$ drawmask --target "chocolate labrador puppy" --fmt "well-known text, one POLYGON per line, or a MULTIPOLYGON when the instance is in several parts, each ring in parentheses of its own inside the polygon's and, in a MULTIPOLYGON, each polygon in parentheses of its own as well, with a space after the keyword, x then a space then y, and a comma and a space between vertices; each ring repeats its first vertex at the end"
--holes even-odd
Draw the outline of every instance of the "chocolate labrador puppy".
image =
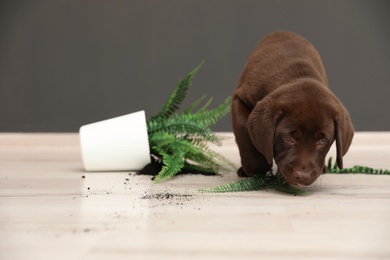
POLYGON ((240 154, 242 167, 238 171, 238 176, 251 176, 257 173, 265 173, 270 170, 274 159, 279 171, 289 183, 296 185, 311 185, 325 170, 325 157, 334 141, 336 141, 337 155, 337 164, 339 168, 343 167, 342 158, 348 150, 354 134, 354 129, 347 111, 336 96, 329 90, 326 74, 320 56, 314 47, 307 40, 296 34, 288 32, 275 32, 264 38, 256 47, 252 53, 243 71, 233 95, 231 112, 233 128, 240 154))

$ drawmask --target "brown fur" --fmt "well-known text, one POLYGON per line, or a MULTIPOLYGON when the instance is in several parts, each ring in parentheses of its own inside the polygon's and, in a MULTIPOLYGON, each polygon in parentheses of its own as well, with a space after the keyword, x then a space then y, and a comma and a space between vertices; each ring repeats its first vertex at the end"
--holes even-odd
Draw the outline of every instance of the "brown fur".
POLYGON ((342 158, 348 150, 354 134, 354 130, 348 112, 334 94, 329 90, 327 78, 320 56, 316 50, 307 40, 296 34, 288 32, 275 32, 264 38, 256 47, 252 53, 243 71, 237 86, 233 94, 232 109, 231 108, 233 129, 239 149, 242 167, 238 171, 239 176, 251 176, 257 173, 265 173, 270 170, 274 159, 279 171, 290 184, 311 185, 324 170, 325 157, 334 141, 336 141, 337 153, 337 163, 339 168, 343 167, 342 158))

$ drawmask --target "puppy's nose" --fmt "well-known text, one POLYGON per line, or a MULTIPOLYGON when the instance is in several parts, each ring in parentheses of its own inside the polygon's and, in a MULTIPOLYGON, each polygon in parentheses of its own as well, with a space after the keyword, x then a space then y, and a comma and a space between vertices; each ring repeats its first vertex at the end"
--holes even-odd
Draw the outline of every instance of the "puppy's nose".
POLYGON ((294 178, 299 182, 305 182, 309 180, 310 180, 311 175, 310 172, 304 171, 295 171, 293 174, 293 178, 294 178))

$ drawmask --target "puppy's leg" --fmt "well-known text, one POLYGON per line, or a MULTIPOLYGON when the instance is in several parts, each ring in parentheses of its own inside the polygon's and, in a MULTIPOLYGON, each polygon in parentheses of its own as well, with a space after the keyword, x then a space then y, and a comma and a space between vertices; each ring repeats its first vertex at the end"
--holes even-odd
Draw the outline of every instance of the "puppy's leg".
POLYGON ((256 173, 261 173, 265 174, 267 172, 272 168, 272 164, 268 164, 266 158, 255 148, 249 135, 248 130, 246 125, 250 112, 251 112, 240 99, 236 96, 234 96, 232 102, 232 110, 231 108, 233 126, 233 130, 239 150, 240 155, 241 159, 241 163, 242 167, 238 170, 237 174, 242 177, 252 176, 256 173))

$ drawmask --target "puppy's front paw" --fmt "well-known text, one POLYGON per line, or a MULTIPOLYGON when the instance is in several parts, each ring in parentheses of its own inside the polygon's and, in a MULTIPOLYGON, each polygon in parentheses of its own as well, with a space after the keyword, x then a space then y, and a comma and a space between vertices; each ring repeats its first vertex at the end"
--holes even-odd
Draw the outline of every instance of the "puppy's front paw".
POLYGON ((237 175, 240 177, 250 177, 250 175, 249 175, 244 171, 242 167, 240 167, 237 172, 237 175))

